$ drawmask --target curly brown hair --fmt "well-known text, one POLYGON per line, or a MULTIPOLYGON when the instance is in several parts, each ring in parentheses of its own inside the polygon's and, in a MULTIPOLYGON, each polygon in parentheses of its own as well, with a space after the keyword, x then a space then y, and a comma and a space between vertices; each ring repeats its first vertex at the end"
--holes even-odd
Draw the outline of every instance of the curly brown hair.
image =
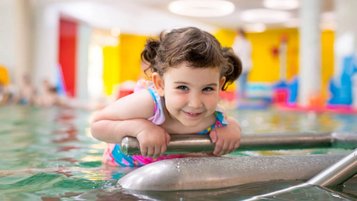
POLYGON ((226 89, 228 85, 234 82, 238 78, 242 71, 242 65, 240 60, 234 53, 231 48, 222 47, 218 41, 214 36, 207 32, 194 27, 174 29, 169 32, 161 32, 159 39, 149 39, 146 44, 141 56, 142 60, 148 62, 149 66, 147 70, 151 70, 151 72, 156 72, 163 76, 167 68, 176 66, 184 62, 189 66, 193 68, 220 68, 221 76, 226 78, 226 80, 222 87, 222 91, 226 89))

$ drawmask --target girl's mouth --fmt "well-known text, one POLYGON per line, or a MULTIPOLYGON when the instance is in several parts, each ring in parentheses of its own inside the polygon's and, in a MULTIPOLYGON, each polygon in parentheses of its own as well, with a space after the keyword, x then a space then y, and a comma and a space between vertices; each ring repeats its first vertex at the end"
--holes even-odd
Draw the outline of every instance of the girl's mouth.
POLYGON ((198 112, 188 112, 184 111, 184 113, 188 116, 192 118, 195 118, 201 115, 202 113, 203 112, 196 113, 198 112))

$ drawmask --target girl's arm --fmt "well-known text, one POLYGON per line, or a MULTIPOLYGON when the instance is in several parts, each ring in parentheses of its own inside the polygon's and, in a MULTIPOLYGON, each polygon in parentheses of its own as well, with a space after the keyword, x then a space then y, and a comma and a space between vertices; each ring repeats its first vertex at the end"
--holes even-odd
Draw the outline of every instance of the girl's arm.
POLYGON ((159 126, 156 125, 147 119, 153 115, 155 104, 150 94, 147 90, 142 90, 138 92, 124 97, 94 114, 91 126, 91 132, 94 138, 110 143, 120 143, 122 138, 125 136, 132 136, 137 138, 140 144, 142 155, 155 156, 165 152, 167 143, 169 142, 169 136, 165 130, 159 126))
POLYGON ((210 136, 213 143, 215 143, 215 148, 213 154, 217 156, 223 155, 231 152, 238 148, 240 143, 241 130, 239 125, 237 121, 232 118, 227 118, 228 124, 227 126, 215 129, 210 132, 210 136))

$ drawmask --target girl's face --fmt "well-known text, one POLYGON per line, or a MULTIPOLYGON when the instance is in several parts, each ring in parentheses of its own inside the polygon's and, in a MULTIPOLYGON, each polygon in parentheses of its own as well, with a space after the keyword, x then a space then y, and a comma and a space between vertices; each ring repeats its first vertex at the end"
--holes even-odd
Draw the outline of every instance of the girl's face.
POLYGON ((220 78, 220 73, 218 68, 196 68, 188 67, 184 62, 176 67, 168 69, 162 78, 158 75, 154 78, 154 82, 159 94, 165 97, 165 105, 170 117, 179 121, 185 126, 194 126, 199 125, 202 121, 210 119, 211 115, 215 112, 219 99, 219 95, 220 89, 226 78, 220 78))

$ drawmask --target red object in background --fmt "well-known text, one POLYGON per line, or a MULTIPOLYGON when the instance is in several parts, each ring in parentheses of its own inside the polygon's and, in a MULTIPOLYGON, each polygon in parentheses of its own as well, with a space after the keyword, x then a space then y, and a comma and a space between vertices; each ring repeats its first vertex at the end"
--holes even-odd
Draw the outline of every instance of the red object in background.
POLYGON ((77 22, 72 21, 65 19, 60 19, 59 30, 59 47, 58 60, 61 67, 63 78, 63 82, 66 90, 66 94, 71 97, 75 97, 76 81, 76 70, 77 66, 76 65, 77 35, 77 26, 78 28, 77 22))
POLYGON ((288 96, 288 89, 275 89, 274 92, 273 102, 279 104, 287 104, 288 96))
POLYGON ((133 93, 135 91, 132 89, 120 89, 118 94, 116 98, 118 99, 133 93))
POLYGON ((234 101, 236 99, 236 95, 234 91, 221 91, 220 94, 220 98, 227 101, 234 101))
POLYGON ((279 47, 275 46, 271 48, 271 54, 273 58, 278 58, 279 54, 279 47))
POLYGON ((287 43, 288 41, 288 35, 286 34, 282 34, 280 38, 280 42, 283 43, 287 43))

